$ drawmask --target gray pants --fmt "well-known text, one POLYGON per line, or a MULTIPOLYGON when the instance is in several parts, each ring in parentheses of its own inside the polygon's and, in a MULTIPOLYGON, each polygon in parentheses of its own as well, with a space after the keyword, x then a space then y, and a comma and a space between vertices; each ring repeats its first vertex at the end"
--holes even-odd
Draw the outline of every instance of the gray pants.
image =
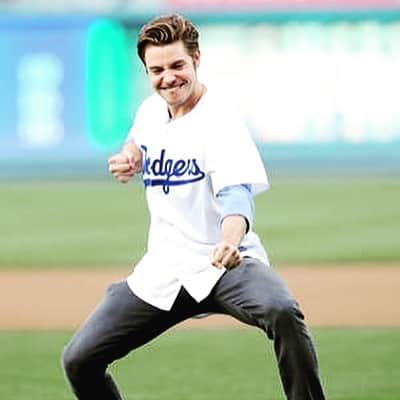
POLYGON ((304 322, 304 317, 290 294, 285 284, 272 269, 255 259, 245 258, 238 267, 227 271, 221 278, 206 299, 198 303, 182 288, 171 310, 163 311, 143 301, 133 294, 125 281, 113 284, 107 290, 103 300, 73 337, 64 350, 63 357, 63 364, 66 376, 77 398, 81 400, 111 400, 122 399, 112 378, 106 371, 109 364, 148 342, 179 322, 198 314, 210 312, 228 314, 247 324, 261 328, 273 342, 282 383, 287 398, 293 400, 321 400, 325 398, 318 374, 317 360, 313 344, 304 322))

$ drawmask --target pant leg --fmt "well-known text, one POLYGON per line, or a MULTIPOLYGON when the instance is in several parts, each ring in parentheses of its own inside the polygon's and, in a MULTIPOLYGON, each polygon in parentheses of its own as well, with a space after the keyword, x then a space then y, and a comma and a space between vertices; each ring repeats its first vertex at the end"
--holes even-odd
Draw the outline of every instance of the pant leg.
POLYGON ((106 370, 110 363, 126 355, 131 351, 148 342, 178 322, 192 315, 192 309, 183 299, 170 311, 164 311, 150 305, 133 294, 125 281, 110 285, 103 299, 79 330, 75 334, 63 351, 63 365, 66 376, 76 397, 81 400, 122 400, 115 383, 106 370))
POLYGON ((211 293, 216 309, 230 315, 247 324, 262 328, 274 343, 274 347, 281 379, 286 396, 290 400, 321 400, 325 399, 319 377, 316 353, 309 333, 304 321, 304 317, 297 304, 290 294, 286 285, 273 269, 257 260, 250 258, 244 258, 241 264, 236 268, 227 271, 221 278, 211 293))

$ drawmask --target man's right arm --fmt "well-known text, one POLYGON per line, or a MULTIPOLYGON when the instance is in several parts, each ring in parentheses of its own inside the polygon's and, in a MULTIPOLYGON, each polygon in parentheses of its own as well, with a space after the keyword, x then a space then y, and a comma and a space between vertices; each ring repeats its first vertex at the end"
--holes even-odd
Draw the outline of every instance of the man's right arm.
POLYGON ((119 183, 126 183, 136 174, 141 172, 142 168, 142 153, 138 146, 132 141, 127 141, 124 145, 120 152, 111 156, 108 160, 108 165, 109 171, 119 183))

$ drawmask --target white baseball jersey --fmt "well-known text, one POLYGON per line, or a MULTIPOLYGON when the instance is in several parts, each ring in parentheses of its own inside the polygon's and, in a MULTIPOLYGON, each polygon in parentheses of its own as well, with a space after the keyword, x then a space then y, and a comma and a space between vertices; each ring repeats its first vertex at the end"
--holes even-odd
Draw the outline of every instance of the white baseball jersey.
MULTIPOLYGON (((268 180, 259 154, 247 128, 232 110, 225 107, 219 98, 208 91, 190 112, 179 118, 170 120, 166 102, 156 93, 144 101, 137 112, 130 136, 143 151, 143 178, 150 215, 147 251, 127 280, 129 287, 140 298, 156 307, 165 310, 170 310, 182 285, 197 302, 201 301, 208 295, 225 270, 213 266, 210 261, 211 251, 220 240, 221 230, 220 206, 215 196, 223 187, 240 184, 250 184, 252 195, 268 189, 268 180)), ((242 256, 251 256, 268 264, 268 259, 257 235, 251 229, 245 236, 239 248, 242 256)))

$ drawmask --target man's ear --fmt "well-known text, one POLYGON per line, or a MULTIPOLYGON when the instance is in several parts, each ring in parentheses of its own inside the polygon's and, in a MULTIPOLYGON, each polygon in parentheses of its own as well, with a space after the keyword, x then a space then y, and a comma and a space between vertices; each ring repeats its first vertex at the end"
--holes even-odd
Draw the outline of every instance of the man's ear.
POLYGON ((196 50, 193 55, 192 58, 193 58, 193 62, 195 67, 198 68, 200 64, 200 50, 196 50))

